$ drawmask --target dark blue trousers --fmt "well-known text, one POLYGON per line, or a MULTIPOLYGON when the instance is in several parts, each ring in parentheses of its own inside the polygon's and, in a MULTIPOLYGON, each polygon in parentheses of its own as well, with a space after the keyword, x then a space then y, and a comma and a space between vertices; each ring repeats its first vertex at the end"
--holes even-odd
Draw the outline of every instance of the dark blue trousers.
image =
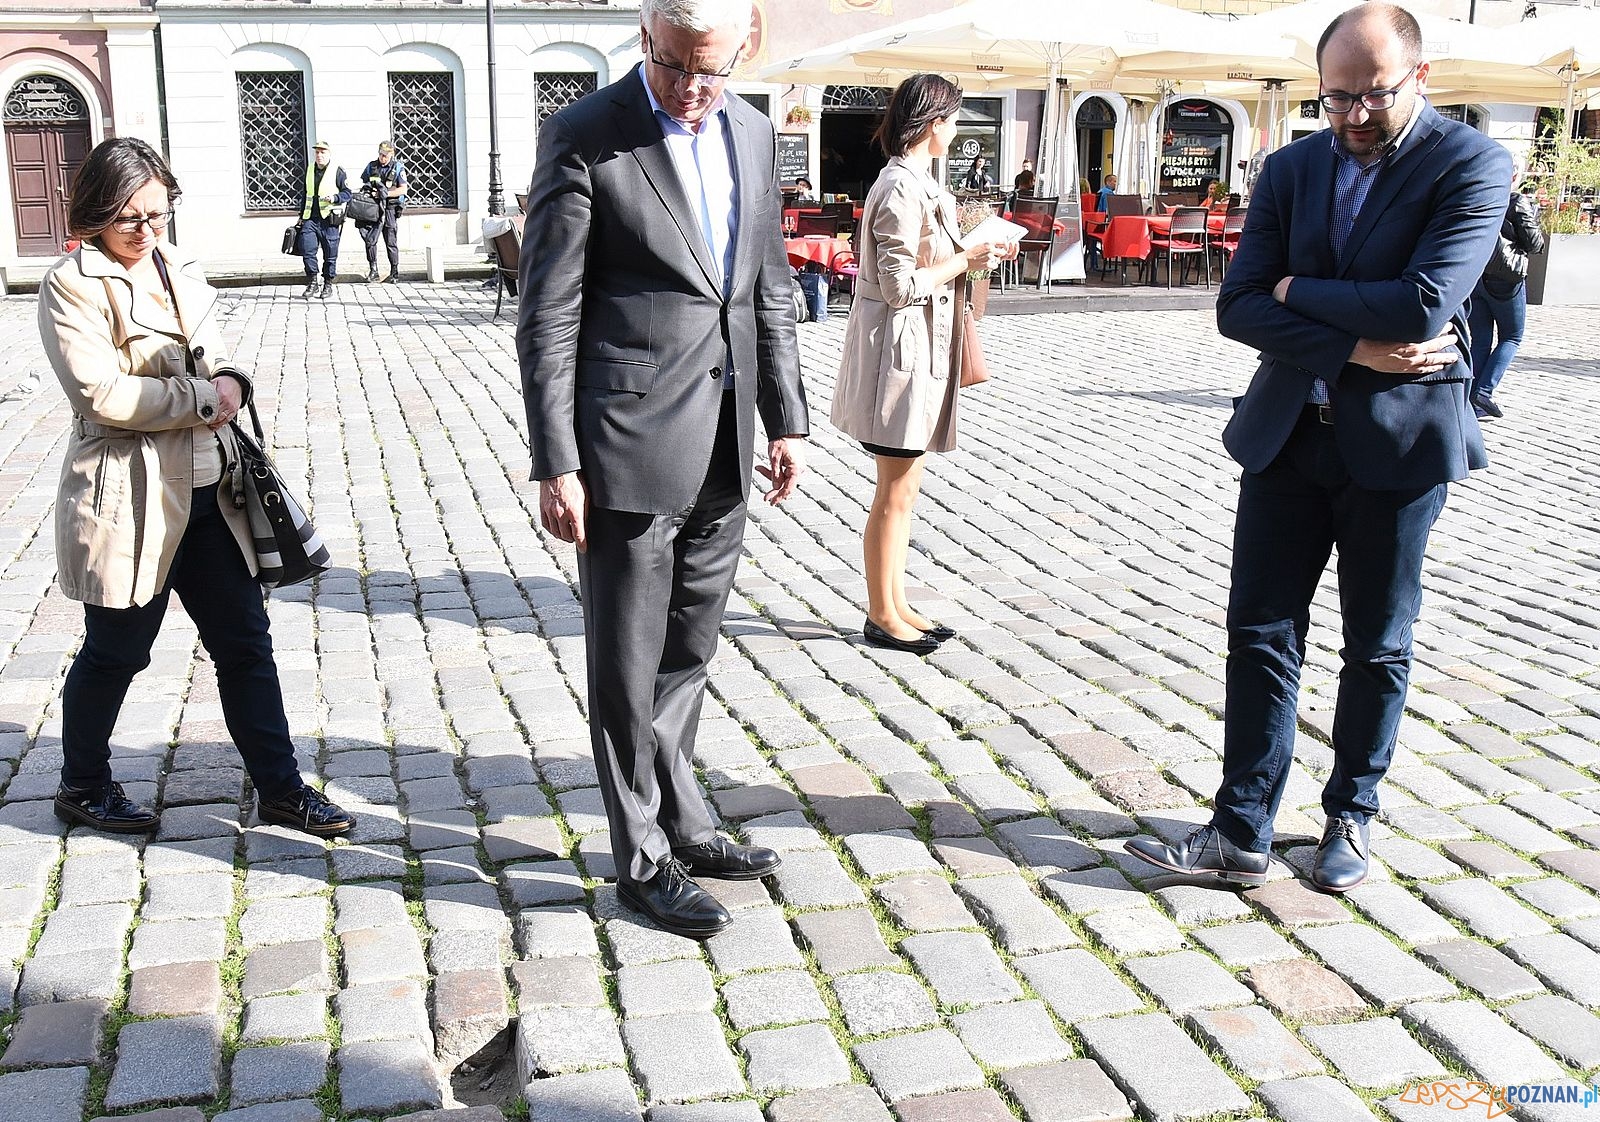
POLYGON ((269 800, 299 790, 301 781, 288 728, 261 588, 248 569, 237 542, 219 510, 215 485, 194 490, 191 515, 165 588, 146 605, 122 609, 85 605, 85 639, 66 677, 63 692, 63 784, 74 788, 99 787, 112 780, 109 741, 121 706, 134 677, 149 665, 151 648, 161 628, 171 592, 176 591, 215 666, 225 722, 259 795, 269 800))
POLYGON ((1243 475, 1236 521, 1229 605, 1223 779, 1215 801, 1213 824, 1235 844, 1257 852, 1267 851, 1293 754, 1297 700, 1311 602, 1322 573, 1335 547, 1343 636, 1341 673, 1333 727, 1334 767, 1322 794, 1325 814, 1366 820, 1378 811, 1377 785, 1390 764, 1408 687, 1413 626, 1421 606, 1421 572, 1428 535, 1445 502, 1447 485, 1392 491, 1367 490, 1351 482, 1331 425, 1321 423, 1314 408, 1306 411, 1280 455, 1261 473, 1243 475))
POLYGON ((332 281, 337 273, 337 260, 343 224, 312 217, 301 221, 299 247, 308 281, 318 275, 318 252, 320 247, 322 258, 321 274, 327 280, 332 281))
POLYGON ((1469 329, 1471 340, 1472 396, 1491 397, 1518 352, 1526 329, 1526 294, 1524 282, 1509 284, 1484 278, 1479 281, 1472 295, 1469 313, 1469 329))

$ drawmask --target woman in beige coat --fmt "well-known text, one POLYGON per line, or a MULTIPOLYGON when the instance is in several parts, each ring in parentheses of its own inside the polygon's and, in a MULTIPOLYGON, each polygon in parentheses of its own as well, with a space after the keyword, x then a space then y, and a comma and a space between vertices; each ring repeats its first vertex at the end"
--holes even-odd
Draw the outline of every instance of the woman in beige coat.
POLYGON ((993 267, 1016 253, 1014 244, 986 243, 960 250, 954 197, 931 176, 932 160, 945 155, 956 132, 962 91, 940 76, 925 74, 909 78, 894 91, 875 139, 890 160, 866 198, 856 237, 859 272, 830 421, 876 457, 877 485, 863 540, 869 611, 863 630, 869 645, 928 654, 955 633, 924 618, 907 604, 904 583, 912 511, 919 492, 924 452, 949 450, 955 446, 966 271, 993 267))
POLYGON ((149 832, 159 824, 158 814, 133 802, 113 776, 109 738, 131 681, 148 663, 172 591, 177 593, 215 665, 224 718, 255 786, 258 818, 324 836, 348 832, 355 820, 302 781, 288 729, 246 514, 234 500, 238 452, 228 423, 248 399, 251 381, 226 360, 215 312, 215 294, 197 265, 162 240, 181 192, 161 156, 141 140, 117 137, 91 151, 74 182, 67 224, 83 244, 51 268, 40 288, 38 318, 44 350, 73 409, 54 515, 58 581, 65 595, 85 603, 85 638, 64 683, 62 729, 64 760, 54 813, 67 822, 119 833, 149 832))

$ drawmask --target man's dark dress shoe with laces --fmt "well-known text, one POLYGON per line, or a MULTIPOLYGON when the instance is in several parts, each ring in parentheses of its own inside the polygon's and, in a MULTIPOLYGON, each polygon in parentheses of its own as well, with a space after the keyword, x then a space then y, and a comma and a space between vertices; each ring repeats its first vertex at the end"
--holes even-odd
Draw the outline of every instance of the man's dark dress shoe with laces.
POLYGON ((727 929, 733 922, 732 914, 692 879, 683 863, 675 858, 667 858, 658 865, 656 875, 645 881, 637 882, 619 878, 617 882, 618 897, 627 906, 647 916, 658 926, 670 933, 693 939, 706 939, 727 929))
POLYGON ((1326 819, 1325 831, 1316 852, 1311 878, 1316 887, 1331 893, 1344 893, 1363 883, 1368 874, 1368 860, 1370 852, 1368 841, 1369 830, 1366 822, 1344 817, 1335 817, 1326 819))
POLYGON ((320 791, 304 785, 299 790, 275 799, 257 798, 257 815, 261 822, 287 826, 320 837, 338 836, 349 831, 356 825, 354 817, 330 801, 320 791))
POLYGON ((695 845, 672 847, 672 855, 685 866, 690 874, 729 880, 755 880, 775 872, 781 864, 781 859, 775 851, 762 847, 740 845, 720 835, 714 835, 709 841, 695 845))
POLYGON ((923 631, 923 635, 934 640, 939 643, 943 643, 956 637, 957 633, 953 628, 940 624, 935 625, 923 631))
POLYGON ((60 786, 54 800, 54 815, 63 821, 113 833, 142 833, 155 830, 159 825, 159 814, 128 799, 120 782, 112 782, 102 787, 79 789, 60 786))
POLYGON ((862 628, 867 645, 921 655, 931 654, 939 648, 941 642, 925 633, 919 633, 918 638, 905 640, 899 639, 891 635, 868 618, 862 628))
POLYGON ((1232 883, 1247 885, 1261 885, 1266 883, 1271 854, 1253 852, 1233 844, 1212 825, 1197 827, 1181 842, 1169 845, 1153 838, 1138 837, 1124 843, 1125 851, 1149 863, 1176 873, 1199 875, 1210 874, 1232 883))

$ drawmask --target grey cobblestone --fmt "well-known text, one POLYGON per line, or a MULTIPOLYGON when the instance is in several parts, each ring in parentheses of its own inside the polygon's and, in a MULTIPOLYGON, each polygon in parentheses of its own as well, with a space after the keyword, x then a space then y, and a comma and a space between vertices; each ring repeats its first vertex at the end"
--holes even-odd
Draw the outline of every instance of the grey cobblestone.
POLYGON ((1234 1082, 1170 1019, 1157 1013, 1090 1021, 1077 1025, 1086 1049, 1124 1091, 1131 1095, 1151 1117, 1160 1120, 1194 1118, 1225 1112, 1241 1112, 1249 1108, 1249 1100, 1234 1082))
POLYGON ((848 1083, 851 1075, 849 1065, 831 1031, 824 1025, 805 1024, 786 1028, 760 1030, 748 1033, 739 1039, 738 1046, 745 1056, 750 1087, 759 1095, 788 1091, 805 1091, 848 1083))
POLYGON ((853 1052, 875 1087, 893 1104, 910 1097, 983 1086, 983 1075, 957 1037, 944 1029, 932 1029, 921 1033, 892 1037, 856 1045, 853 1052))
POLYGON ((1361 1087, 1379 1088, 1402 1084, 1413 1079, 1427 1079, 1447 1073, 1443 1065, 1417 1043, 1397 1020, 1384 1017, 1350 1024, 1309 1026, 1304 1030, 1307 1040, 1327 1056, 1347 1081, 1361 1087))

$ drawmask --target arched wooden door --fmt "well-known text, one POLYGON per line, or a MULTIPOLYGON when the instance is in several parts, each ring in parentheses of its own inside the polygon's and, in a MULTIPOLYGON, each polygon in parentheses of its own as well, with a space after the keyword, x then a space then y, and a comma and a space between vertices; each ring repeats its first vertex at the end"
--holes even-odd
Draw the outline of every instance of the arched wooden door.
POLYGON ((79 92, 66 81, 53 75, 37 74, 21 78, 7 93, 3 108, 7 163, 10 174, 18 256, 54 256, 60 253, 68 236, 66 223, 67 207, 72 183, 91 146, 88 110, 79 92))

